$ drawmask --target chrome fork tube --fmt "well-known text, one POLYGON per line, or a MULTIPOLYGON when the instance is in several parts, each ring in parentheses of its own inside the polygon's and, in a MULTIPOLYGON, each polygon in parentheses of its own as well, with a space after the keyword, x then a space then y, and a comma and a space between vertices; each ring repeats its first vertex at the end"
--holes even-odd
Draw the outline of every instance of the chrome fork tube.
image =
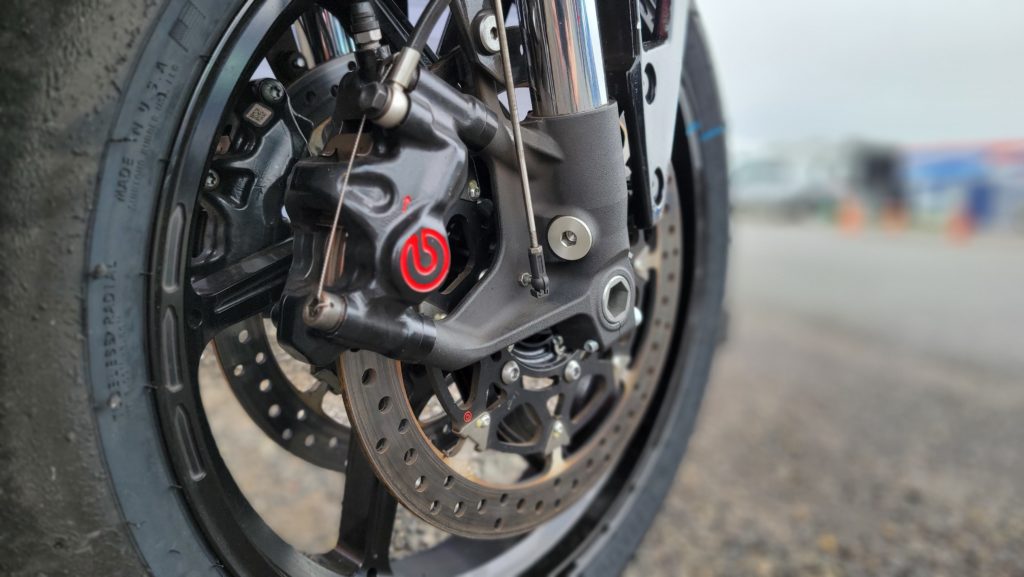
POLYGON ((592 110, 602 106, 608 102, 603 56, 597 17, 597 0, 518 0, 529 66, 534 116, 556 116, 592 110))

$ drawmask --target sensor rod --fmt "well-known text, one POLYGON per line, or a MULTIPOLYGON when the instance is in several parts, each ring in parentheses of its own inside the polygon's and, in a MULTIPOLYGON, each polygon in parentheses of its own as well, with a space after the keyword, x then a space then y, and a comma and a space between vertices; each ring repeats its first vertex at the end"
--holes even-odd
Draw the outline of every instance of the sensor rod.
POLYGON ((525 206, 530 241, 529 256, 530 269, 528 283, 534 296, 539 298, 549 293, 548 278, 545 268, 543 250, 539 243, 536 227, 533 206, 517 104, 514 78, 512 73, 502 0, 493 0, 506 91, 521 182, 523 199, 525 206))

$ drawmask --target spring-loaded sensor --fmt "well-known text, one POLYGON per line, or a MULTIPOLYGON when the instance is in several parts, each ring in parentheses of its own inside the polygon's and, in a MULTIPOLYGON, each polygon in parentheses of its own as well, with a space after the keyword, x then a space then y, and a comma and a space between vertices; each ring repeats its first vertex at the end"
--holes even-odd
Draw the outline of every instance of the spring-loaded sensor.
POLYGON ((494 9, 506 90, 518 164, 530 238, 529 261, 530 270, 528 278, 523 275, 524 285, 530 286, 532 294, 536 297, 546 296, 549 291, 549 283, 545 268, 543 250, 539 243, 535 221, 527 168, 516 99, 514 78, 512 74, 510 56, 505 24, 505 17, 501 0, 493 0, 494 9))

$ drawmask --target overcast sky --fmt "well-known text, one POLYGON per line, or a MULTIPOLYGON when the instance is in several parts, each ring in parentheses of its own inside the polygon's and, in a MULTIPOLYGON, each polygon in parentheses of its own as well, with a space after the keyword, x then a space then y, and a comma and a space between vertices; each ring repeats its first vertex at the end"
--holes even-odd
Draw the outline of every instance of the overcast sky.
POLYGON ((863 137, 910 143, 951 142, 1024 137, 1024 0, 697 0, 702 12, 724 98, 731 139, 735 143, 785 139, 863 137))

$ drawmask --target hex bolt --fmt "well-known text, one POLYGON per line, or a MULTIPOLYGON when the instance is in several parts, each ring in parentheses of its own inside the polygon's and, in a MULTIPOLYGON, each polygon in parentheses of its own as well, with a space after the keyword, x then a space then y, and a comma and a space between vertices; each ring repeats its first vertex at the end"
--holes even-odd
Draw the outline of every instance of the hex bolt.
POLYGON ((552 433, 556 438, 562 436, 565 431, 563 423, 560 420, 555 422, 553 425, 553 429, 552 433))
POLYGON ((220 185, 220 178, 217 172, 211 169, 206 172, 203 185, 205 191, 210 191, 214 190, 220 185))
POLYGON ((274 79, 264 79, 259 86, 260 94, 263 100, 269 104, 275 104, 281 101, 285 95, 285 88, 280 82, 274 79))
POLYGON ((566 364, 564 371, 564 377, 567 382, 573 382, 581 378, 582 370, 579 362, 573 359, 566 364))
POLYGON ((497 28, 497 21, 494 14, 488 14, 477 21, 477 32, 480 45, 484 52, 490 54, 494 54, 500 51, 500 45, 497 28))
POLYGON ((566 247, 572 247, 576 245, 578 240, 576 232, 566 230, 562 235, 562 244, 566 247))
POLYGON ((590 339, 585 342, 583 347, 586 352, 591 353, 596 353, 599 349, 599 345, 596 340, 590 339))
POLYGON ((515 361, 508 361, 503 367, 501 373, 502 381, 506 384, 512 384, 518 381, 521 375, 521 369, 515 361))
POLYGON ((484 413, 480 415, 476 421, 476 428, 488 428, 491 422, 491 418, 489 413, 484 413))

